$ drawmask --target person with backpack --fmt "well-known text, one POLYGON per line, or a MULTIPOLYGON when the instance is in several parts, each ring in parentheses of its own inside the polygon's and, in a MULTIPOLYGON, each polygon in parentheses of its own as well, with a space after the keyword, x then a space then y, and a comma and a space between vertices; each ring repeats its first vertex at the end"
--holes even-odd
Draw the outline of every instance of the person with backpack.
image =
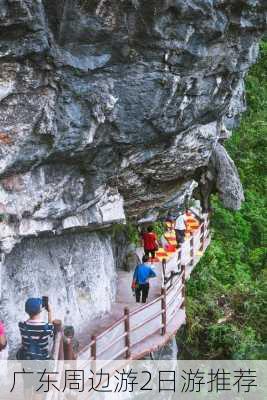
POLYGON ((157 276, 156 275, 156 274, 152 269, 150 265, 146 265, 149 259, 148 255, 144 255, 142 259, 142 263, 136 266, 134 273, 133 278, 132 288, 135 290, 136 302, 139 303, 140 301, 141 295, 142 297, 142 303, 146 303, 148 297, 149 289, 149 279, 157 276))
POLYGON ((54 332, 54 328, 52 322, 52 313, 51 306, 48 304, 46 308, 43 307, 43 302, 41 298, 29 298, 25 304, 25 312, 29 315, 29 319, 23 322, 19 322, 19 327, 22 340, 22 344, 20 349, 17 354, 17 359, 22 360, 50 360, 49 350, 48 352, 49 344, 49 338, 53 336, 54 332), (42 312, 45 308, 48 313, 48 322, 44 322, 42 316, 42 312))
POLYGON ((159 246, 157 237, 156 233, 153 232, 153 228, 154 227, 150 226, 146 229, 148 230, 142 234, 142 235, 144 250, 145 255, 149 257, 150 253, 153 260, 155 257, 155 252, 158 250, 159 246))

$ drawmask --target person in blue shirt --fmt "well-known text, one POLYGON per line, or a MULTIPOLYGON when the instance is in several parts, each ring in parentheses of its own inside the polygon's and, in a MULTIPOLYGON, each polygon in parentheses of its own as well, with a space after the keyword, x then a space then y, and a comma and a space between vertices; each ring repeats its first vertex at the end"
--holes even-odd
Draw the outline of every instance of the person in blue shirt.
POLYGON ((140 303, 141 294, 142 296, 142 303, 146 303, 147 297, 148 299, 149 287, 149 279, 157 276, 156 275, 156 274, 149 265, 147 265, 149 258, 147 255, 144 255, 142 259, 142 264, 137 265, 134 272, 133 278, 135 293, 136 298, 136 302, 140 303))

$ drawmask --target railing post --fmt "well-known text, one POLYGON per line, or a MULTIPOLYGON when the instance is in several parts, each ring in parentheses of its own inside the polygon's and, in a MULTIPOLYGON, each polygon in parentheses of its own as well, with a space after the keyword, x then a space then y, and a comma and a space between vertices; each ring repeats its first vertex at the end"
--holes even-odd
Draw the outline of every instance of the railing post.
POLYGON ((173 284, 174 271, 171 271, 170 284, 170 288, 173 284))
POLYGON ((210 219, 211 213, 210 211, 207 215, 206 220, 206 224, 205 228, 207 228, 204 230, 208 231, 208 233, 207 237, 210 237, 211 233, 210 228, 210 219))
POLYGON ((94 360, 96 360, 96 351, 97 353, 96 344, 96 336, 94 335, 92 336, 91 337, 91 341, 93 342, 91 346, 91 358, 94 360))
POLYGON ((162 325, 163 325, 161 334, 163 337, 166 333, 167 327, 167 313, 166 296, 166 289, 164 288, 161 289, 161 294, 162 298, 161 300, 162 318, 162 325))
POLYGON ((165 257, 162 261, 162 269, 163 273, 164 285, 165 287, 166 277, 166 261, 165 257))
POLYGON ((72 339, 71 337, 64 337, 64 359, 67 360, 75 360, 76 358, 74 354, 73 348, 73 344, 72 339))
POLYGON ((72 326, 65 326, 64 329, 64 356, 65 360, 75 360, 76 358, 73 348, 73 339, 75 334, 74 327, 72 326))
POLYGON ((182 265, 182 295, 183 301, 181 305, 181 308, 184 308, 185 306, 185 289, 186 279, 185 272, 186 274, 186 269, 185 265, 182 265))
POLYGON ((125 310, 124 311, 125 321, 124 320, 125 332, 126 336, 125 337, 125 347, 127 347, 126 354, 126 359, 130 359, 131 355, 130 344, 130 313, 128 308, 127 307, 123 309, 125 310))
POLYGON ((61 338, 60 342, 59 351, 58 355, 56 355, 57 359, 60 360, 64 360, 64 356, 63 339, 63 325, 61 320, 56 319, 53 321, 54 331, 54 338, 56 338, 57 334, 61 334, 61 338))
POLYGON ((180 272, 181 266, 181 248, 178 249, 178 253, 177 264, 178 272, 180 272))
POLYGON ((93 384, 94 386, 95 379, 95 375, 97 367, 96 364, 97 351, 96 342, 97 338, 96 335, 92 335, 91 338, 91 343, 92 341, 91 348, 91 355, 90 366, 91 370, 93 373, 93 379, 92 377, 93 384))
POLYGON ((62 321, 57 319, 56 318, 53 322, 54 330, 55 334, 56 334, 61 331, 62 331, 62 321))
POLYGON ((193 266, 194 262, 194 239, 193 232, 191 232, 190 245, 190 266, 193 266))
POLYGON ((201 226, 200 237, 200 243, 201 241, 200 249, 199 249, 202 253, 204 250, 205 234, 205 223, 204 220, 201 226))

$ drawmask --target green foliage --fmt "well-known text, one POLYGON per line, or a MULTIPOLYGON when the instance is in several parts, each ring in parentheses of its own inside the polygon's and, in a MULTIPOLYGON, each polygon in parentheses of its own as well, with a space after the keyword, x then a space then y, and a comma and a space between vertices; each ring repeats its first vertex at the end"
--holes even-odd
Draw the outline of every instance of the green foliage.
POLYGON ((152 224, 153 228, 153 230, 156 234, 159 240, 162 237, 166 229, 163 222, 161 221, 157 221, 152 224))
POLYGON ((138 230, 137 226, 132 223, 129 222, 125 224, 116 224, 112 225, 111 234, 112 237, 117 239, 122 235, 126 237, 128 241, 136 246, 140 246, 140 234, 138 230))
POLYGON ((137 228, 137 226, 131 223, 127 223, 126 227, 127 231, 127 235, 129 242, 137 246, 141 245, 140 244, 140 234, 137 228))
POLYGON ((267 217, 266 196, 266 183, 267 91, 267 42, 262 42, 261 47, 261 56, 259 62, 251 70, 246 81, 248 109, 239 127, 227 145, 228 150, 231 156, 235 161, 244 187, 246 200, 241 210, 235 213, 223 208, 216 197, 213 200, 213 206, 212 229, 213 233, 212 244, 193 274, 187 286, 187 310, 188 322, 186 328, 177 336, 178 344, 181 350, 181 358, 238 359, 267 359, 267 347, 266 343, 267 333, 266 315, 267 305, 267 288, 266 279, 267 275, 266 224, 267 217))
POLYGON ((0 222, 6 222, 8 219, 8 214, 2 213, 0 213, 0 222))

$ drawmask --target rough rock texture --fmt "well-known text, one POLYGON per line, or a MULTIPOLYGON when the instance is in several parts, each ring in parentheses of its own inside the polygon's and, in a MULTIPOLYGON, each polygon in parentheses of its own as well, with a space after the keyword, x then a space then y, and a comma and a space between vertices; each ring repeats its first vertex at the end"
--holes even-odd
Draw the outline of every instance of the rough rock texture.
POLYGON ((231 159, 223 145, 218 142, 213 150, 208 166, 201 175, 198 188, 200 195, 202 198, 202 207, 209 210, 210 206, 209 196, 215 191, 219 194, 219 197, 225 207, 234 210, 240 209, 242 203, 245 199, 243 190, 236 167, 232 159, 231 159))
POLYGON ((63 237, 26 239, 13 250, 11 254, 7 255, 1 269, 1 317, 7 322, 11 347, 18 334, 18 329, 14 329, 14 323, 25 317, 24 308, 25 296, 39 297, 48 294, 57 318, 61 319, 67 324, 72 323, 81 328, 89 319, 101 314, 110 308, 111 303, 114 299, 116 288, 116 275, 110 237, 102 234, 88 233, 70 234, 63 237))
MULTIPOLYGON (((94 227, 124 220, 126 214, 133 218, 142 218, 151 213, 175 205, 184 191, 189 197, 196 185, 196 171, 206 166, 219 138, 225 133, 226 127, 231 128, 245 106, 243 78, 250 65, 256 60, 260 35, 266 27, 266 2, 258 0, 173 0, 157 1, 103 0, 99 1, 73 0, 57 1, 1 0, 0 70, 1 178, 0 201, 4 213, 13 217, 4 238, 3 250, 10 251, 16 241, 25 236, 53 230, 57 232, 74 227, 94 227)), ((221 182, 220 192, 224 192, 224 181, 221 182)))
MULTIPOLYGON (((243 79, 251 64, 257 59, 259 39, 266 28, 267 4, 265 0, 125 0, 0 0, 0 211, 3 222, 0 231, 1 250, 8 255, 2 263, 2 278, 4 282, 12 259, 13 279, 17 279, 28 264, 19 265, 18 249, 27 248, 37 266, 47 250, 43 236, 55 233, 58 249, 63 249, 69 234, 81 230, 94 231, 125 220, 125 216, 134 219, 156 218, 158 214, 188 199, 199 183, 201 174, 205 172, 213 151, 220 172, 216 176, 217 188, 224 199, 227 207, 238 208, 243 197, 235 167, 224 152, 217 144, 219 139, 227 137, 245 108, 243 79), (236 182, 232 187, 228 181, 236 182)), ((37 291, 42 287, 42 267, 33 272, 31 277, 37 291)), ((17 289, 26 296, 32 291, 19 283, 17 289)), ((52 276, 54 260, 44 262, 52 276)), ((88 259, 88 272, 95 267, 88 259)), ((207 201, 208 192, 203 191, 203 202, 207 201)), ((10 300, 3 309, 8 310, 11 305, 10 300)), ((82 246, 79 251, 81 260, 84 252, 82 246)), ((55 295, 52 286, 48 294, 55 295)))
POLYGON ((242 186, 238 177, 238 173, 233 161, 229 156, 226 151, 224 147, 218 142, 212 154, 211 161, 211 165, 213 166, 215 174, 214 175, 214 179, 216 183, 216 188, 223 203, 226 208, 234 209, 238 209, 241 207, 241 203, 244 199, 244 196, 242 186))

